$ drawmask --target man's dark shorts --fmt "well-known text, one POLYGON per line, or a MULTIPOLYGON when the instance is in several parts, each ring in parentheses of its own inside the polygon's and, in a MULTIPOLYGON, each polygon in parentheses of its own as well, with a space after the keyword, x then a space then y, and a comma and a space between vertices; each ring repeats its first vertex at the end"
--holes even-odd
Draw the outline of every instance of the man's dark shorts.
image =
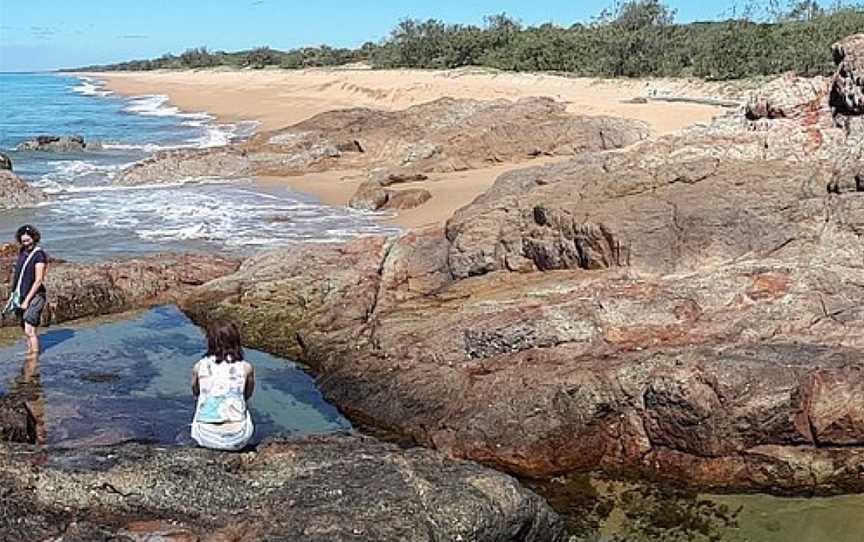
POLYGON ((23 323, 27 323, 35 327, 39 326, 41 321, 41 316, 46 304, 46 297, 42 294, 36 294, 32 299, 26 310, 17 309, 16 313, 19 319, 23 323))

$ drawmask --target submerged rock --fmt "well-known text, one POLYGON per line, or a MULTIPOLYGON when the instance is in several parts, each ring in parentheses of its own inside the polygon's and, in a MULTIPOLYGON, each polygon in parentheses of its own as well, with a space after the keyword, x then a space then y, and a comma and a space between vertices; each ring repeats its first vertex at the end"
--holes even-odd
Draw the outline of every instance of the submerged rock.
POLYGON ((79 152, 87 150, 101 150, 101 145, 97 143, 89 143, 84 140, 83 136, 77 135, 56 136, 54 135, 41 135, 33 139, 23 142, 17 146, 17 150, 22 151, 40 151, 63 152, 79 152))
POLYGON ((471 463, 449 460, 437 453, 420 449, 403 450, 364 437, 331 436, 272 441, 247 454, 229 454, 184 447, 158 448, 134 445, 78 450, 38 451, 28 447, 4 444, 0 460, 0 499, 4 499, 4 513, 0 523, 0 538, 11 540, 66 538, 78 533, 90 540, 167 538, 185 540, 203 539, 344 541, 353 540, 403 541, 470 540, 480 542, 551 542, 564 540, 561 520, 540 497, 519 485, 514 479, 471 463))
POLYGON ((33 205, 43 201, 45 197, 42 191, 32 187, 10 170, 6 169, 0 169, 0 209, 10 209, 33 205))

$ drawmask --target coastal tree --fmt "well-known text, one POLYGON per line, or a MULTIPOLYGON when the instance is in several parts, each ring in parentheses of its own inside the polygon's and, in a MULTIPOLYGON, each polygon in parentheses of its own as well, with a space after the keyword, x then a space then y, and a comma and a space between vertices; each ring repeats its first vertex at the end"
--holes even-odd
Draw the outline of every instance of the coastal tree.
POLYGON ((528 27, 504 13, 487 17, 482 25, 449 24, 439 20, 404 19, 379 43, 366 42, 359 49, 338 49, 326 45, 300 48, 285 52, 263 47, 234 53, 210 52, 204 47, 188 50, 178 56, 166 55, 157 59, 86 68, 135 70, 197 68, 218 65, 260 67, 275 65, 288 69, 339 65, 365 60, 375 68, 415 68, 438 69, 476 65, 512 71, 558 71, 583 76, 618 77, 662 76, 667 77, 696 76, 717 79, 741 78, 794 71, 806 76, 829 74, 834 69, 829 46, 840 38, 864 29, 864 9, 860 3, 836 2, 830 5, 813 0, 745 0, 744 8, 728 10, 723 21, 675 23, 675 11, 659 0, 621 0, 588 23, 563 27, 549 23, 528 27))

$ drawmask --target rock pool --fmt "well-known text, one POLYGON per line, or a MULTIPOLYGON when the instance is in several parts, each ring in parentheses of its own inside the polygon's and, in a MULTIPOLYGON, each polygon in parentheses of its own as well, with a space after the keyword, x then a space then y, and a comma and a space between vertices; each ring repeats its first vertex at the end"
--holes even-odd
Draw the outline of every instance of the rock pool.
MULTIPOLYGON (((0 348, 0 393, 21 396, 37 419, 36 434, 45 445, 68 447, 114 444, 128 440, 164 444, 191 444, 188 434, 195 401, 190 391, 191 366, 203 355, 205 348, 203 333, 174 306, 164 306, 96 323, 54 326, 44 330, 41 338, 43 351, 38 361, 25 358, 23 341, 0 348)), ((335 407, 325 401, 315 386, 314 379, 292 362, 247 348, 246 357, 256 368, 256 391, 250 403, 256 428, 253 444, 273 433, 305 434, 334 432, 351 428, 335 407)))

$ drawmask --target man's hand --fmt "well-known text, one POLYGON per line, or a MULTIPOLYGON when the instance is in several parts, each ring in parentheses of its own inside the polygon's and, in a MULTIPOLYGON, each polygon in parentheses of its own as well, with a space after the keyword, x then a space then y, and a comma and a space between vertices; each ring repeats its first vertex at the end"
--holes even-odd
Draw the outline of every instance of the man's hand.
POLYGON ((29 307, 30 301, 25 299, 21 304, 20 308, 23 310, 25 310, 29 307))

